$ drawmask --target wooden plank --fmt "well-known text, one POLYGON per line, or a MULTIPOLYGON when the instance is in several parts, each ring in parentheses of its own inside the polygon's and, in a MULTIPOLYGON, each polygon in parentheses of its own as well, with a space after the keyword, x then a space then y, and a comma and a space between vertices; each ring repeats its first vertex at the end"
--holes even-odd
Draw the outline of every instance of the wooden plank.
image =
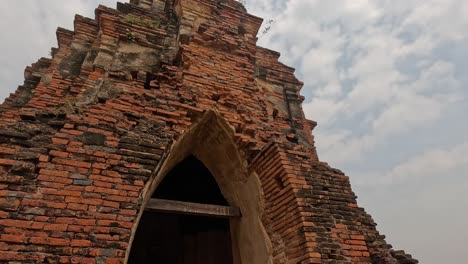
POLYGON ((146 210, 153 211, 191 215, 209 216, 216 217, 240 217, 241 213, 239 208, 226 206, 215 205, 194 203, 178 201, 171 200, 157 199, 150 199, 145 209, 146 210))

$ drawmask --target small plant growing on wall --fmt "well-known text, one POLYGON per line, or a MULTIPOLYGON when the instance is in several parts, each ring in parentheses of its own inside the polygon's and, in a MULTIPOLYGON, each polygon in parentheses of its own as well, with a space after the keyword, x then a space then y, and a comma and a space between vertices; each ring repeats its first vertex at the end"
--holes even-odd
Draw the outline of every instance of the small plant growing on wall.
POLYGON ((142 26, 155 29, 159 27, 160 25, 160 21, 156 20, 153 19, 153 20, 142 19, 136 16, 133 15, 129 15, 125 18, 125 22, 130 23, 128 24, 133 24, 142 26))
MULTIPOLYGON (((274 20, 272 19, 267 19, 269 20, 265 20, 264 24, 263 24, 261 29, 260 30, 258 34, 258 38, 261 38, 268 33, 271 29, 274 22, 274 20)), ((247 0, 235 0, 240 3, 247 9, 247 0)))
POLYGON ((131 42, 135 41, 135 37, 133 33, 130 29, 126 29, 126 32, 128 41, 133 41, 131 42))
POLYGON ((268 20, 264 23, 264 24, 263 28, 262 28, 258 37, 260 38, 267 34, 271 29, 272 26, 274 22, 274 20, 270 19, 268 20))

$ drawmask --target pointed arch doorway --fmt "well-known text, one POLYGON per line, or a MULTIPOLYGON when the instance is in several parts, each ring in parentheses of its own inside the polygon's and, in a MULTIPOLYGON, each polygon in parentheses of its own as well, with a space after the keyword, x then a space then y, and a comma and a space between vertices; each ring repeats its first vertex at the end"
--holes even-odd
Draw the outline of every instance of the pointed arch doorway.
POLYGON ((265 206, 265 202, 260 180, 256 173, 248 168, 248 163, 239 149, 235 140, 233 129, 216 109, 205 111, 202 117, 187 130, 183 134, 169 149, 164 161, 146 185, 141 195, 143 203, 130 238, 125 263, 187 264, 209 263, 224 264, 273 264, 272 254, 273 250, 269 235, 263 224, 265 206), (185 247, 179 235, 190 233, 190 225, 201 229, 191 232, 199 234, 209 229, 212 239, 201 239, 200 243, 188 243, 189 247, 185 247), (144 254, 149 254, 153 250, 176 257, 168 262, 158 261, 149 257, 145 261, 144 254), (185 263, 183 254, 191 254, 189 250, 193 250, 202 256, 200 261, 193 259, 185 263), (213 247, 209 252, 220 252, 220 260, 214 260, 202 251, 209 247, 213 247), (205 249, 198 248, 202 243, 205 249))
POLYGON ((240 210, 234 207, 230 207, 221 192, 214 178, 204 164, 192 155, 190 155, 172 169, 160 184, 152 196, 140 221, 128 262, 130 264, 144 264, 148 263, 169 264, 233 264, 232 243, 229 218, 240 217, 240 210))

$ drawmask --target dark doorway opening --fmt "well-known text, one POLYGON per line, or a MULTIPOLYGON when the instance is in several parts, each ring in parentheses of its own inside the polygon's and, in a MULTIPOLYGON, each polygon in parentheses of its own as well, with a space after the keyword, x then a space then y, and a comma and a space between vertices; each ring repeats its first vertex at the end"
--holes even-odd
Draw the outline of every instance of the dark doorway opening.
MULTIPOLYGON (((137 264, 155 263, 160 264, 233 264, 229 219, 209 216, 189 215, 183 213, 168 213, 148 210, 143 213, 133 243, 128 263, 137 264)), ((228 205, 210 171, 194 156, 190 156, 175 167, 164 179, 153 194, 151 199, 161 199, 203 204, 226 206, 228 205)))
POLYGON ((220 205, 228 205, 215 180, 210 171, 206 168, 204 164, 192 155, 189 156, 171 170, 157 188, 151 198, 156 198, 198 203, 220 205))

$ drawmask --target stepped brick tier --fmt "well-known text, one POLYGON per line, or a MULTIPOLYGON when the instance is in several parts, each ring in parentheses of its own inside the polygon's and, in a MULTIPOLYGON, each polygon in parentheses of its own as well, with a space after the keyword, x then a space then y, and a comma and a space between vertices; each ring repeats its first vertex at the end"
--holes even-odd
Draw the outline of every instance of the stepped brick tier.
POLYGON ((235 263, 252 264, 275 263, 419 263, 409 255, 393 249, 378 232, 371 216, 358 206, 347 176, 318 159, 312 132, 316 122, 305 119, 301 104, 304 99, 300 94, 302 83, 295 78, 293 69, 278 62, 279 53, 257 46, 255 38, 263 20, 249 14, 241 4, 233 0, 131 0, 130 3, 117 3, 117 10, 100 5, 95 12, 95 20, 76 15, 73 30, 57 29, 58 47, 51 50, 52 58, 42 58, 25 70, 25 81, 0 107, 0 263, 235 263), (187 216, 174 213, 182 209, 183 213, 206 216, 187 216))

